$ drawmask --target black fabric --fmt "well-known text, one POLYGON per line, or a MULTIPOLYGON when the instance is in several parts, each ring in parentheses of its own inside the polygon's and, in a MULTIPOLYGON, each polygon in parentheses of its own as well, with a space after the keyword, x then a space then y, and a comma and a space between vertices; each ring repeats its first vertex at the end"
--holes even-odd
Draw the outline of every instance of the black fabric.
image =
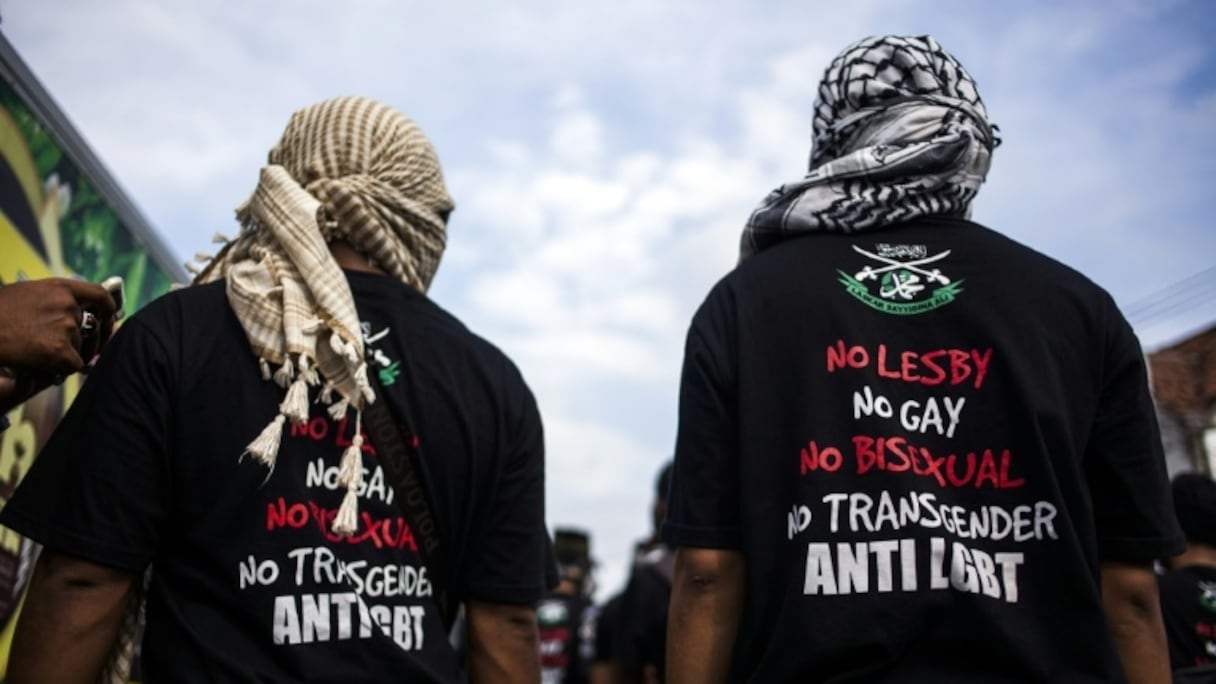
POLYGON ((1104 620, 1098 588, 1101 561, 1150 561, 1183 548, 1170 503, 1162 451, 1139 342, 1107 293, 1075 271, 977 224, 941 217, 859 235, 817 234, 791 240, 745 261, 711 290, 688 331, 681 387, 675 466, 664 539, 673 545, 741 550, 746 560, 747 593, 730 680, 756 682, 1120 682, 1124 678, 1104 620))
MULTIPOLYGON (((137 572, 151 562, 155 569, 148 599, 143 664, 147 682, 402 682, 451 682, 460 678, 455 657, 422 578, 421 563, 370 444, 363 446, 366 489, 360 500, 360 527, 347 541, 329 533, 330 523, 343 496, 335 478, 342 451, 353 436, 353 420, 335 422, 316 404, 307 427, 286 430, 273 474, 240 452, 270 420, 283 390, 263 380, 219 282, 162 296, 125 322, 19 489, 0 515, 0 521, 49 548, 137 572)), ((347 273, 386 397, 418 432, 426 479, 447 551, 451 576, 446 579, 454 599, 529 605, 543 596, 552 561, 543 517, 543 432, 533 397, 512 362, 421 294, 391 279, 373 274, 347 273)))
POLYGON ((1171 486, 1175 514, 1187 540, 1216 548, 1216 481, 1201 473, 1189 472, 1177 475, 1172 481, 1171 486))
MULTIPOLYGON (((671 587, 672 552, 662 548, 636 565, 621 596, 619 611, 616 617, 616 630, 612 647, 617 661, 630 672, 640 675, 649 669, 662 682, 665 677, 666 635, 671 587)), ((643 681, 654 681, 645 676, 643 681)))
POLYGON ((1213 684, 1216 680, 1216 664, 1211 664, 1174 670, 1172 674, 1172 684, 1213 684))
POLYGON ((588 636, 587 621, 592 618, 592 604, 586 597, 554 592, 539 603, 537 609, 541 664, 541 684, 586 684, 589 680, 589 648, 585 641, 588 636))
POLYGON ((594 627, 594 641, 592 653, 592 663, 610 663, 616 659, 616 654, 614 650, 614 643, 619 629, 621 608, 623 597, 623 592, 614 595, 604 602, 596 613, 594 627))
POLYGON ((1169 649, 1171 668, 1178 669, 1204 665, 1216 665, 1216 567, 1200 566, 1186 566, 1166 573, 1159 578, 1161 608, 1169 649))

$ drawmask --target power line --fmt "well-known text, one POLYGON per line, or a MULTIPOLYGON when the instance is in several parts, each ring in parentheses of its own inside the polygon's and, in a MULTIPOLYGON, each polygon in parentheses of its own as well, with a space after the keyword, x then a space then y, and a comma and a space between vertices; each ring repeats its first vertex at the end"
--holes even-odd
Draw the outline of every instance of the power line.
POLYGON ((1204 304, 1211 303, 1216 292, 1216 286, 1207 289, 1197 288, 1189 290, 1185 295, 1171 300, 1161 300, 1161 305, 1154 309, 1145 309, 1140 313, 1126 316, 1134 324, 1141 324, 1179 310, 1189 310, 1204 304))
MULTIPOLYGON (((1174 304, 1168 301, 1181 295, 1190 295, 1192 299, 1196 290, 1187 286, 1197 282, 1202 282, 1205 278, 1216 275, 1216 265, 1204 269, 1134 301, 1123 307, 1124 313, 1129 319, 1153 314, 1153 308, 1158 307, 1172 308, 1174 304)), ((1216 288, 1216 278, 1210 284, 1216 288)), ((1197 290, 1202 293, 1203 289, 1197 290)))

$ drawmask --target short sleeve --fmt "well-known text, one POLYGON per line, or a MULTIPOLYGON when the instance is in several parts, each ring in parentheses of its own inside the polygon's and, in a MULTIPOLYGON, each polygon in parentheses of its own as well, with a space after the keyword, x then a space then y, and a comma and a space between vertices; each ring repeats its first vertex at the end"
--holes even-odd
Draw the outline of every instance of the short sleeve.
POLYGON ((738 439, 736 381, 730 342, 733 328, 719 301, 724 293, 720 288, 713 292, 694 318, 687 336, 680 384, 677 437, 666 519, 662 528, 662 538, 668 545, 709 548, 737 548, 741 545, 738 481, 738 439))
POLYGON ((1183 541, 1173 511, 1168 478, 1154 405, 1148 386, 1144 357, 1139 343, 1128 323, 1110 303, 1112 322, 1107 338, 1104 384, 1085 456, 1085 471, 1093 503, 1100 559, 1112 561, 1149 561, 1182 552, 1183 541))
POLYGON ((523 604, 540 600, 557 578, 545 518, 543 428, 535 400, 518 375, 513 375, 513 384, 521 387, 512 408, 511 439, 499 480, 491 489, 492 495, 482 518, 487 523, 479 535, 480 543, 474 544, 466 568, 467 598, 494 603, 523 604))
POLYGON ((163 346, 137 317, 125 322, 110 341, 70 407, 9 502, 0 513, 0 523, 54 551, 124 570, 138 571, 151 561, 171 499, 167 458, 173 402, 170 390, 170 362, 163 346))

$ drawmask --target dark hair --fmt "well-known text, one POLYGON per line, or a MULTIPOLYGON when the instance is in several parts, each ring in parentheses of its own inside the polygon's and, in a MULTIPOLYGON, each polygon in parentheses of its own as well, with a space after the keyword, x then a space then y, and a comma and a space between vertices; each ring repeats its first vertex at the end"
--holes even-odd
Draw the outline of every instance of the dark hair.
POLYGON ((1216 547, 1216 481, 1201 473, 1190 472, 1177 475, 1172 482, 1172 492, 1176 517, 1188 541, 1216 547))
POLYGON ((557 562, 562 566, 575 566, 583 568, 587 568, 591 565, 589 536, 587 532, 580 529, 570 528, 557 528, 554 533, 553 547, 557 562))

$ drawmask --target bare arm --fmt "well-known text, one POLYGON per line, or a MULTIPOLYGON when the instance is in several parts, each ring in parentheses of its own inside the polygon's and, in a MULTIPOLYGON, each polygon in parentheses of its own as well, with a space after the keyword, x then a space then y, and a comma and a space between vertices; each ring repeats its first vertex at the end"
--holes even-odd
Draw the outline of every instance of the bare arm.
POLYGON ((37 561, 16 629, 10 655, 6 683, 15 684, 46 682, 92 684, 96 682, 115 642, 135 580, 134 575, 62 554, 44 551, 37 561))
POLYGON ((1150 684, 1170 681, 1170 668, 1165 634, 1161 615, 1156 577, 1150 564, 1103 563, 1101 567, 1101 585, 1104 610, 1119 655, 1130 684, 1150 684))
POLYGON ((539 641, 535 610, 531 605, 496 604, 472 601, 466 605, 469 641, 469 667, 470 681, 474 684, 534 684, 540 679, 539 641))
POLYGON ((722 683, 726 681, 745 597, 745 562, 738 551, 712 549, 680 548, 677 553, 667 633, 667 683, 672 684, 699 684, 722 683))

